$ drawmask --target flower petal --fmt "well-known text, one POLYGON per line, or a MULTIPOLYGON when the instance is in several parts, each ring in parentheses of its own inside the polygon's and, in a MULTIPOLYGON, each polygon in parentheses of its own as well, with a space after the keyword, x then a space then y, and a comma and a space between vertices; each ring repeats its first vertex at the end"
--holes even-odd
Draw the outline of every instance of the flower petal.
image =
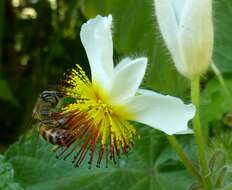
POLYGON ((139 88, 137 91, 138 94, 141 95, 155 96, 159 96, 161 97, 165 96, 161 94, 151 90, 143 89, 139 88))
POLYGON ((181 131, 177 133, 174 134, 178 135, 182 135, 189 134, 193 134, 194 132, 192 129, 188 128, 187 130, 181 131))
POLYGON ((117 69, 116 69, 114 74, 113 81, 112 90, 110 94, 112 102, 118 102, 126 99, 130 97, 134 96, 140 85, 144 76, 147 64, 147 58, 142 57, 144 58, 140 58, 130 61, 129 63, 129 59, 125 60, 118 65, 117 69))
POLYGON ((168 0, 155 0, 155 7, 157 19, 161 33, 166 44, 171 54, 176 66, 178 70, 182 73, 186 70, 185 66, 183 63, 181 55, 179 52, 178 40, 177 36, 179 27, 178 20, 177 10, 175 9, 182 9, 182 6, 181 8, 179 7, 179 3, 177 4, 176 2, 168 0))
POLYGON ((212 57, 213 47, 213 32, 212 9, 212 0, 203 0, 199 1, 193 0, 187 0, 186 3, 181 21, 180 22, 180 27, 178 35, 180 51, 183 55, 184 61, 186 64, 188 73, 186 74, 187 76, 196 75, 204 73, 207 69, 212 57))
POLYGON ((87 23, 83 24, 81 30, 80 34, 81 40, 85 48, 87 54, 91 69, 93 85, 95 83, 103 85, 103 87, 109 90, 111 87, 111 79, 113 71, 113 48, 111 28, 112 22, 112 16, 110 15, 107 17, 103 17, 98 15, 95 19, 90 19, 87 23))
POLYGON ((188 105, 184 104, 181 99, 175 97, 162 95, 151 91, 146 90, 143 95, 136 96, 127 100, 125 104, 130 111, 131 115, 126 116, 128 120, 133 120, 142 123, 146 124, 152 127, 162 131, 170 135, 177 134, 185 134, 189 130, 187 125, 188 121, 194 117, 195 112, 195 108, 193 104, 188 105))
POLYGON ((186 2, 186 0, 170 0, 172 1, 172 5, 174 9, 176 18, 178 25, 179 25, 180 20, 182 16, 183 12, 186 2))
POLYGON ((120 71, 128 65, 126 64, 128 64, 132 61, 129 57, 125 57, 127 58, 122 59, 116 66, 114 69, 114 75, 115 75, 120 71))

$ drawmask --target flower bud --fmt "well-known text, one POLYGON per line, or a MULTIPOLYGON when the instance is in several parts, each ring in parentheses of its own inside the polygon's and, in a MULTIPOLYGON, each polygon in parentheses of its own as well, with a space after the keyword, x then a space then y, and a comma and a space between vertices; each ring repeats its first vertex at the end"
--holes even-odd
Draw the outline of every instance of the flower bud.
POLYGON ((155 5, 157 18, 161 33, 168 48, 173 58, 176 67, 179 72, 185 76, 189 78, 195 75, 200 75, 205 73, 211 61, 213 49, 214 34, 213 30, 212 11, 212 0, 155 0, 155 5))

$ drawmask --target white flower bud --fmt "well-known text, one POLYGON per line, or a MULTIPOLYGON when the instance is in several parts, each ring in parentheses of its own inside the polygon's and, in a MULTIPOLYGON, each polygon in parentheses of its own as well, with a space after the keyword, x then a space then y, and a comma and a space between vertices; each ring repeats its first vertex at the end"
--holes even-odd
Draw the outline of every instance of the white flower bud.
POLYGON ((176 67, 179 72, 185 76, 190 78, 194 75, 200 75, 206 72, 207 68, 211 61, 213 49, 213 41, 214 36, 213 32, 212 9, 212 0, 155 0, 155 5, 157 18, 161 33, 168 48, 173 58, 176 67))

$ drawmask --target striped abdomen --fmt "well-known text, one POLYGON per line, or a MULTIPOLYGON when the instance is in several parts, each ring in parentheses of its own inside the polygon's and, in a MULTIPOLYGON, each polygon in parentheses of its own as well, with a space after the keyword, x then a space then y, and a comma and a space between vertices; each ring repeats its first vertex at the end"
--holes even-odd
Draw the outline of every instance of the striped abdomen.
POLYGON ((62 146, 65 146, 70 139, 70 134, 68 130, 56 128, 44 125, 42 125, 39 130, 39 132, 41 136, 46 141, 51 144, 62 146))

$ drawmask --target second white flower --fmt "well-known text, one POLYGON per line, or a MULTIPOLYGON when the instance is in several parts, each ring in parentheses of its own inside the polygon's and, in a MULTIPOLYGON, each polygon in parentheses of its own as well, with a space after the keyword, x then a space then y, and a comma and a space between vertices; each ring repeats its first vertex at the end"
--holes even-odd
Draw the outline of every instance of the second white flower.
POLYGON ((212 0, 155 0, 155 8, 158 22, 161 32, 165 42, 173 58, 176 67, 178 71, 186 77, 190 78, 194 75, 200 75, 204 73, 207 69, 211 61, 213 49, 214 34, 213 30, 212 11, 212 0))

